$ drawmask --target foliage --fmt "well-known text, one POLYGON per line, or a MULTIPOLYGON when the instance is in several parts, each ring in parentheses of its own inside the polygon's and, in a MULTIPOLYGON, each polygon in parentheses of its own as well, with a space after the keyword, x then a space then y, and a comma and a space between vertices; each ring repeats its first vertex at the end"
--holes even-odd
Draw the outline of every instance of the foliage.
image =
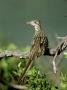
POLYGON ((27 72, 27 77, 25 82, 26 84, 29 88, 29 90, 50 90, 51 87, 48 81, 48 79, 47 79, 45 74, 41 74, 39 70, 34 66, 34 68, 33 66, 31 70, 29 70, 28 74, 27 72))
POLYGON ((65 76, 62 72, 61 74, 61 78, 60 76, 61 82, 61 84, 60 85, 62 90, 67 90, 67 75, 65 73, 65 76))

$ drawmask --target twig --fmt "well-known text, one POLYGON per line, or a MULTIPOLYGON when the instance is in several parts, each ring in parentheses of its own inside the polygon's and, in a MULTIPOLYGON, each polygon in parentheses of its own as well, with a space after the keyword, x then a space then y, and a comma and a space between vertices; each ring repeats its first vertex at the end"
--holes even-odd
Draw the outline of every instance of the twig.
POLYGON ((57 51, 52 61, 53 66, 53 70, 55 74, 57 72, 56 63, 55 61, 57 56, 57 51))

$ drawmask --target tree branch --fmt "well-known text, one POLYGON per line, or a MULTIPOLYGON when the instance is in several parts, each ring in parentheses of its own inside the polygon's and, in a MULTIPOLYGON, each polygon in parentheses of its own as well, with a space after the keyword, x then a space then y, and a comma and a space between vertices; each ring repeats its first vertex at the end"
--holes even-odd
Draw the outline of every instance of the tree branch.
POLYGON ((3 52, 0 52, 0 60, 7 57, 15 57, 20 59, 24 59, 28 58, 28 56, 29 52, 27 52, 15 51, 4 50, 3 52))
POLYGON ((51 49, 49 47, 48 50, 43 54, 46 55, 51 56, 55 56, 56 52, 58 52, 57 55, 59 55, 66 49, 67 45, 67 36, 64 37, 64 38, 56 47, 51 49))
MULTIPOLYGON (((56 53, 57 52, 58 52, 57 55, 59 55, 66 49, 67 45, 67 35, 56 47, 51 49, 50 47, 45 51, 44 55, 51 56, 53 56, 54 57, 56 53)), ((16 57, 21 59, 25 59, 28 58, 29 52, 22 52, 18 50, 19 51, 13 51, 5 50, 2 52, 0 52, 0 61, 2 58, 9 57, 16 57)))
POLYGON ((44 55, 48 55, 53 56, 53 60, 52 61, 54 73, 58 72, 57 71, 56 64, 56 62, 55 62, 58 55, 59 55, 66 49, 67 45, 67 36, 65 37, 64 38, 58 45, 56 45, 58 46, 53 49, 48 49, 47 52, 44 53, 44 55))

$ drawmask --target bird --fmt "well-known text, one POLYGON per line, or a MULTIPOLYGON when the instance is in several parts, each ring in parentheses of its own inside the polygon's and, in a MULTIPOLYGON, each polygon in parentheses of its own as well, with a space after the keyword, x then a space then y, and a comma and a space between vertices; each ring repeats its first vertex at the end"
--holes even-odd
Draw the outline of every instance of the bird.
POLYGON ((31 49, 30 47, 30 52, 28 58, 29 59, 24 71, 22 76, 21 76, 19 81, 21 84, 21 80, 22 82, 28 69, 32 62, 35 58, 39 57, 44 54, 44 53, 48 48, 48 39, 45 33, 42 29, 41 23, 40 20, 33 20, 25 23, 32 26, 33 26, 34 30, 34 36, 32 42, 31 49))
POLYGON ((33 53, 31 52, 35 50, 38 51, 37 52, 36 56, 38 56, 45 53, 46 49, 48 49, 48 39, 45 32, 42 30, 42 26, 40 20, 33 20, 29 22, 26 22, 26 24, 33 26, 35 32, 34 35, 31 47, 30 51, 30 55, 33 53), (39 49, 37 50, 36 49, 36 48, 39 49), (39 47, 37 47, 37 46, 38 46, 39 47), (34 48, 35 46, 35 49, 34 48))

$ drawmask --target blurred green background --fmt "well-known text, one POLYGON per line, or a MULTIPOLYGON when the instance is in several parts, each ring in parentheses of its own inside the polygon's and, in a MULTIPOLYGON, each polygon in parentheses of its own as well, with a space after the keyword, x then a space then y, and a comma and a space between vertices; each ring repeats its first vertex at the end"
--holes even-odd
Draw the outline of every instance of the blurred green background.
MULTIPOLYGON (((16 45, 20 48, 21 47, 25 47, 31 45, 32 35, 33 37, 33 32, 32 27, 29 26, 24 23, 27 21, 29 21, 33 19, 40 19, 42 23, 43 29, 46 33, 47 33, 51 48, 52 47, 54 47, 57 43, 56 34, 60 35, 58 36, 63 36, 67 35, 67 0, 0 0, 0 46, 5 46, 11 43, 15 44, 16 45)), ((44 66, 50 68, 48 64, 48 60, 51 58, 44 57, 40 58, 43 60, 37 60, 39 61, 37 63, 41 64, 41 68, 42 68, 45 70, 44 66), (45 62, 46 60, 46 64, 45 62)), ((62 64, 62 70, 66 72, 67 59, 66 61, 63 57, 60 67, 62 64)))

